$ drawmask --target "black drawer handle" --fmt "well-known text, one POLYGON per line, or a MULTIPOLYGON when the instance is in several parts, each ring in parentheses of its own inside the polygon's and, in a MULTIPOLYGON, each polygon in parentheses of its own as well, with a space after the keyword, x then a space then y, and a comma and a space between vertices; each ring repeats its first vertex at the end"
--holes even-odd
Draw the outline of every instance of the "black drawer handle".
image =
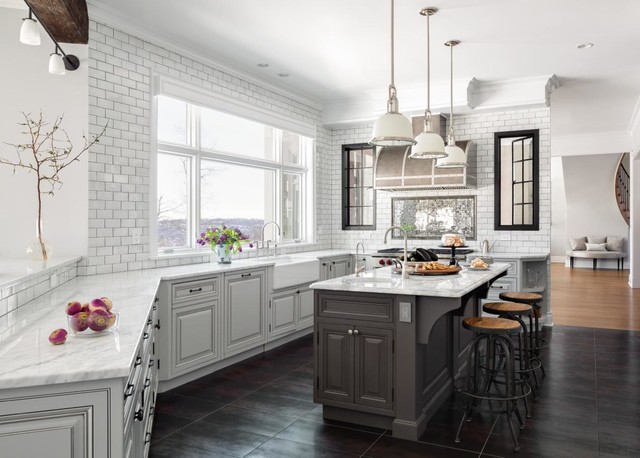
POLYGON ((200 288, 189 289, 189 293, 197 292, 201 292, 202 291, 202 287, 198 287, 200 288))
POLYGON ((247 274, 241 274, 241 277, 249 277, 253 274, 249 273, 245 273, 247 274))
POLYGON ((157 322, 157 323, 155 327, 155 328, 159 330, 160 328, 161 330, 161 326, 159 318, 157 322))
POLYGON ((144 417, 144 412, 142 408, 137 411, 136 411, 134 415, 134 419, 137 421, 143 421, 144 417))
POLYGON ((149 333, 145 332, 143 335, 143 340, 145 340, 149 339, 150 335, 149 333))
POLYGON ((125 398, 129 397, 133 395, 135 391, 135 385, 133 384, 128 384, 126 389, 125 390, 124 396, 125 398))
POLYGON ((508 287, 504 286, 491 286, 491 288, 496 289, 505 289, 508 287))
POLYGON ((150 378, 146 378, 144 384, 144 388, 148 388, 151 384, 151 380, 150 378))
POLYGON ((148 366, 149 367, 153 367, 154 363, 155 365, 155 361, 154 359, 150 359, 148 366))
POLYGON ((152 320, 153 319, 149 318, 146 324, 148 326, 152 324, 152 320))
POLYGON ((141 356, 137 356, 134 364, 134 367, 136 367, 140 365, 141 365, 142 359, 142 357, 141 356))
POLYGON ((147 432, 145 435, 144 443, 146 444, 150 442, 151 434, 151 432, 147 432))
POLYGON ((300 294, 300 290, 297 290, 296 293, 299 294, 300 294))

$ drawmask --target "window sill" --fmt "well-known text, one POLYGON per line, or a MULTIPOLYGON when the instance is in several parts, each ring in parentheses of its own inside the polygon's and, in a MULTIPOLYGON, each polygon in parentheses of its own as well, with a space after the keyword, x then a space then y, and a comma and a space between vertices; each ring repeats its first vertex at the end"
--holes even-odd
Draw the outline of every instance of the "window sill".
MULTIPOLYGON (((180 258, 191 258, 208 256, 215 257, 215 253, 213 251, 206 249, 195 251, 180 251, 158 254, 149 257, 149 260, 158 260, 180 258)), ((278 244, 278 249, 285 253, 291 253, 314 250, 317 246, 317 243, 313 242, 303 242, 297 243, 278 244)), ((234 257, 240 259, 248 257, 256 252, 256 248, 244 247, 242 253, 235 254, 234 257)), ((273 245, 271 245, 271 249, 273 249, 273 245)))

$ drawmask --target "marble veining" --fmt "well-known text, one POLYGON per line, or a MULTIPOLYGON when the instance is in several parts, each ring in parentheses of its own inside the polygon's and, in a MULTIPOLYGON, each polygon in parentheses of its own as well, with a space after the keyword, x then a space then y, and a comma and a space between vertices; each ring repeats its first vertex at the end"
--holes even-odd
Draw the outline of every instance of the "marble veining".
POLYGON ((460 272, 450 275, 424 276, 412 275, 407 279, 402 279, 401 275, 393 273, 391 267, 382 268, 367 272, 358 278, 353 275, 314 283, 309 287, 316 289, 356 292, 423 296, 454 297, 460 297, 494 278, 509 269, 511 264, 495 262, 487 271, 477 271, 464 268, 460 272))

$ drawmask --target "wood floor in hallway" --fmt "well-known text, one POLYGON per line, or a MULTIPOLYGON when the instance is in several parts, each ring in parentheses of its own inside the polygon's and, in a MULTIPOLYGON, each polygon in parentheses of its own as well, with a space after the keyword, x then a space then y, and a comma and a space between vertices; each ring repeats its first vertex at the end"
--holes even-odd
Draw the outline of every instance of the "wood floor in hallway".
POLYGON ((640 330, 640 289, 631 289, 628 284, 629 271, 603 270, 595 270, 583 268, 569 268, 560 263, 551 263, 551 296, 554 324, 562 325, 625 330, 640 330))

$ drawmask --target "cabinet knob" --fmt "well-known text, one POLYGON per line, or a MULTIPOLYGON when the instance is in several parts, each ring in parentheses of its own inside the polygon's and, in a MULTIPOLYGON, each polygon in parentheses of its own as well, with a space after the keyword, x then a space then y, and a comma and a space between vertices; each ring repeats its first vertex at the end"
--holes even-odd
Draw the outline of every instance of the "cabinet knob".
POLYGON ((346 332, 350 335, 353 335, 353 330, 350 329, 346 332))
POLYGON ((354 335, 356 335, 356 337, 359 333, 359 332, 356 328, 354 331, 354 335))
POLYGON ((134 363, 134 367, 139 366, 142 362, 142 358, 141 356, 137 356, 135 361, 134 363))
POLYGON ((139 409, 139 410, 135 412, 134 417, 135 420, 139 421, 143 421, 144 417, 144 413, 143 409, 139 409))
POLYGON ((125 398, 129 397, 133 395, 135 391, 135 385, 133 384, 128 384, 126 389, 125 390, 124 396, 125 398))
POLYGON ((161 329, 161 326, 159 318, 155 327, 157 329, 161 329))

